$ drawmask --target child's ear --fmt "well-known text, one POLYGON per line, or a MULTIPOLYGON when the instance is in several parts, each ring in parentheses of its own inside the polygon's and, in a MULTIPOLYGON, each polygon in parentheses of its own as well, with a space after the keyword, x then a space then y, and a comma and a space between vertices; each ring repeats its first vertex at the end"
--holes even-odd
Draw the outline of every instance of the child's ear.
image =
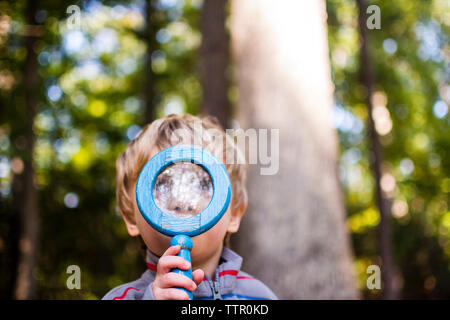
POLYGON ((123 218, 127 228, 127 230, 130 236, 138 236, 140 233, 135 219, 131 219, 126 215, 119 209, 120 212, 123 218))
POLYGON ((243 202, 242 202, 235 210, 231 212, 230 222, 229 223, 227 231, 229 233, 235 233, 238 231, 240 224, 242 218, 247 208, 247 203, 243 202))

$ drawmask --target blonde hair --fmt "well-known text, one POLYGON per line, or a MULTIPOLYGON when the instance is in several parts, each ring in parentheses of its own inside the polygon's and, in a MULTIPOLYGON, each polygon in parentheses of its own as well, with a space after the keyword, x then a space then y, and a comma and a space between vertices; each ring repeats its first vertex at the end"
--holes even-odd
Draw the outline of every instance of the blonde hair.
POLYGON ((127 218, 134 222, 134 190, 131 190, 146 162, 150 159, 151 153, 156 146, 159 151, 176 144, 194 144, 199 145, 215 155, 224 165, 230 177, 232 189, 232 195, 230 204, 232 212, 243 204, 247 207, 246 176, 246 168, 242 161, 231 161, 232 163, 226 163, 225 159, 230 153, 242 159, 242 155, 231 137, 226 135, 216 118, 210 116, 198 117, 187 114, 177 115, 172 114, 164 118, 158 119, 145 126, 135 138, 128 145, 125 151, 118 158, 116 162, 116 194, 118 207, 127 218))

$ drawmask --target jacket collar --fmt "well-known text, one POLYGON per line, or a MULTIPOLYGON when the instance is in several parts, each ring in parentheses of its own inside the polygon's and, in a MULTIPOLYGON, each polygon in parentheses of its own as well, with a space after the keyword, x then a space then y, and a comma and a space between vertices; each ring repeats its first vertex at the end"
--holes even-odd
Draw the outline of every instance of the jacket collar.
MULTIPOLYGON (((194 298, 207 298, 213 296, 213 281, 218 284, 220 295, 226 295, 232 293, 236 286, 236 278, 240 270, 243 258, 229 248, 223 248, 218 267, 216 270, 214 281, 207 276, 203 280, 194 292, 194 298)), ((159 258, 159 257, 147 249, 146 261, 148 269, 153 273, 156 273, 156 268, 159 258)))

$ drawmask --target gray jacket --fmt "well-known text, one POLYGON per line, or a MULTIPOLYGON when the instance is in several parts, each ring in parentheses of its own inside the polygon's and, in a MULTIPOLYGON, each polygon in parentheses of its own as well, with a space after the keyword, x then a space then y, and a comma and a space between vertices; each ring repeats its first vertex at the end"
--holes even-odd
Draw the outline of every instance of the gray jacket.
MULTIPOLYGON (((240 300, 265 300, 278 299, 275 295, 265 284, 246 273, 241 271, 242 258, 237 254, 228 248, 224 248, 221 257, 218 267, 215 274, 215 282, 205 275, 205 278, 193 293, 195 300, 229 299, 240 300)), ((118 286, 107 293, 102 300, 154 300, 154 297, 151 284, 154 280, 156 272, 156 267, 159 257, 147 250, 147 269, 138 280, 118 286)))

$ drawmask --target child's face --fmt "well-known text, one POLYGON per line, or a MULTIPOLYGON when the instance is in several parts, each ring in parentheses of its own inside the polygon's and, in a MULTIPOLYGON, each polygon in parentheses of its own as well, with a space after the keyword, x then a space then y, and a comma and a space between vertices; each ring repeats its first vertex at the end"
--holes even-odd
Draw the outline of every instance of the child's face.
MULTIPOLYGON (((200 265, 207 262, 209 258, 220 256, 223 246, 223 241, 227 232, 232 233, 237 232, 240 222, 244 210, 232 213, 229 205, 229 208, 222 217, 210 230, 192 238, 194 246, 191 252, 192 265, 200 265)), ((171 238, 160 233, 148 224, 141 214, 138 208, 134 196, 133 201, 135 221, 134 224, 127 219, 125 220, 129 234, 133 236, 141 235, 148 249, 156 255, 161 256, 169 246, 171 238)), ((152 150, 150 158, 158 152, 160 150, 152 150)), ((136 184, 134 184, 132 190, 135 190, 136 184)))

